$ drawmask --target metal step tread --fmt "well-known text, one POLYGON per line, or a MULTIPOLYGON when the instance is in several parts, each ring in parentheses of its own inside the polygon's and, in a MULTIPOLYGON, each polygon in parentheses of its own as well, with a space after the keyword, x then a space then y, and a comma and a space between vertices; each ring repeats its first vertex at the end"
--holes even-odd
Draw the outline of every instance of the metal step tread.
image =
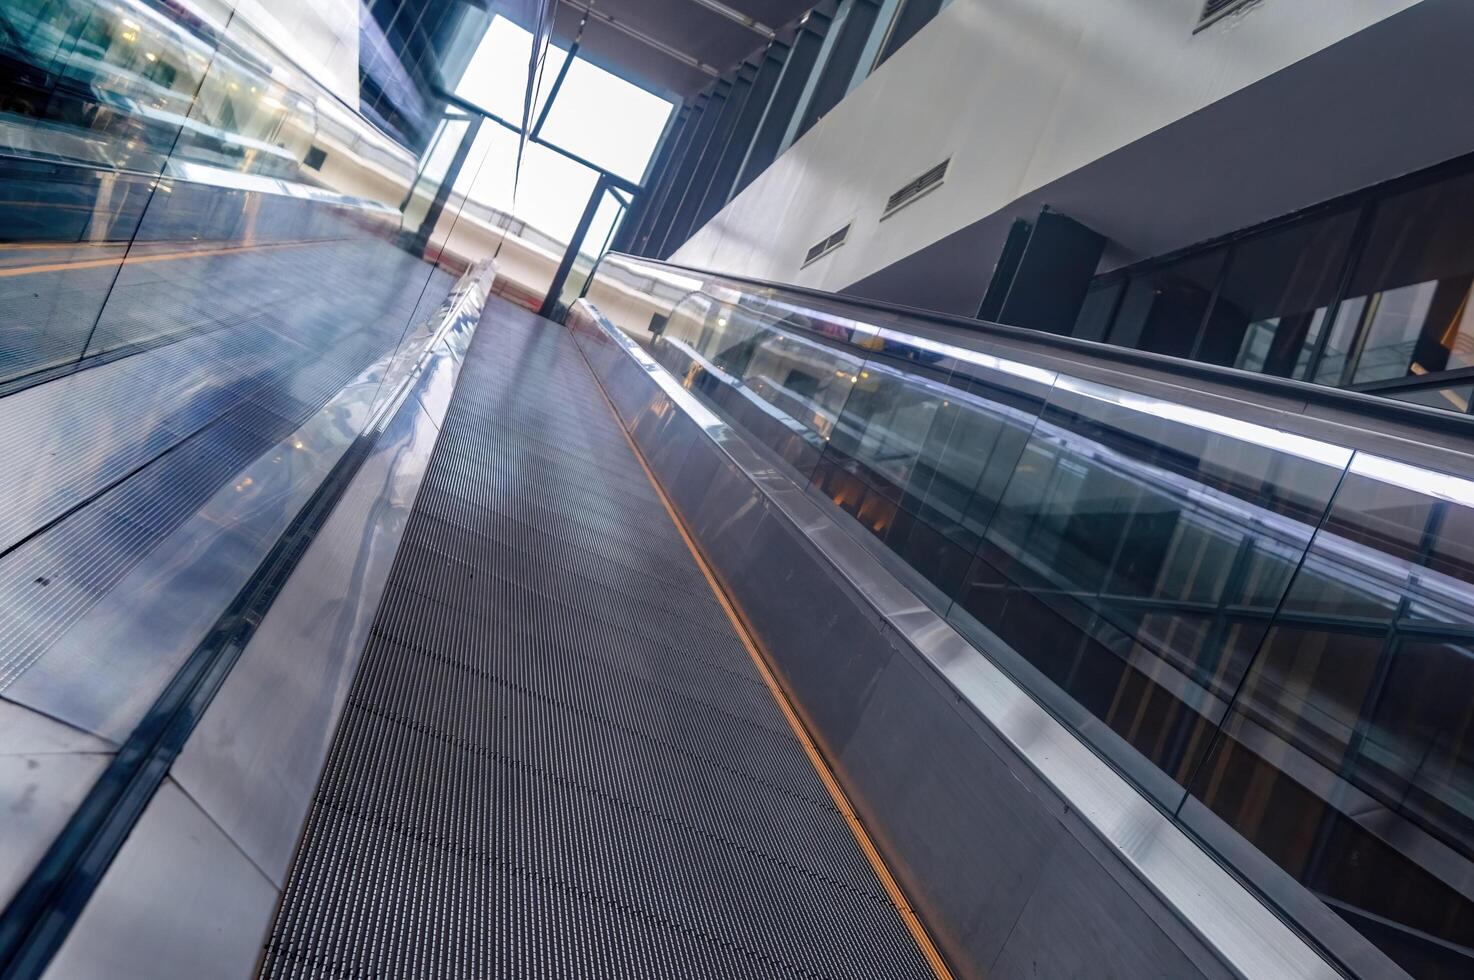
POLYGON ((575 345, 562 328, 493 298, 471 348, 348 700, 262 962, 261 977, 931 977, 932 972, 791 730, 638 463, 575 345))

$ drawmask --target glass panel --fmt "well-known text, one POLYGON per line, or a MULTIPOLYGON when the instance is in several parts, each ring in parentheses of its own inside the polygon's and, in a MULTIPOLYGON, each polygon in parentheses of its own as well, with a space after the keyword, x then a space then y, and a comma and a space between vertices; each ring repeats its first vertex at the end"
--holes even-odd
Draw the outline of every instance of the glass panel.
MULTIPOLYGON (((190 649, 190 622, 209 622, 251 573, 428 345, 433 315, 455 278, 400 242, 400 208, 415 176, 415 158, 332 97, 237 16, 226 30, 213 4, 11 0, 0 5, 0 178, 6 185, 0 216, 0 451, 9 476, 0 480, 0 551, 12 551, 0 604, 0 631, 24 657, 10 662, 3 682, 50 706, 87 703, 108 716, 104 728, 125 731, 174 673, 170 651, 190 649), (189 618, 165 622, 161 647, 137 646, 106 698, 77 697, 76 679, 96 676, 59 637, 103 603, 127 602, 114 589, 154 594, 171 578, 201 602, 189 618), (34 560, 35 547, 51 556, 57 588, 19 599, 17 569, 34 560), (153 550, 176 533, 177 548, 153 550)), ((307 11, 274 0, 269 6, 313 22, 307 11)))
MULTIPOLYGON (((1346 455, 1330 447, 1118 390, 1061 379, 1022 454, 959 598, 959 610, 993 632, 1039 675, 1034 686, 1069 716, 1083 707, 1098 723, 1084 722, 1085 736, 1119 759, 1121 739, 1177 784, 1185 783, 1203 752, 1265 631, 1336 485, 1346 455)), ((1165 795, 1177 792, 1137 764, 1132 771, 1165 795)))
POLYGON ((1341 278, 1358 214, 1354 209, 1302 222, 1235 244, 1197 358, 1201 360, 1284 377, 1303 377, 1312 351, 1341 278))
POLYGON ((1474 365, 1474 319, 1470 313, 1469 293, 1474 280, 1474 243, 1467 232, 1474 222, 1474 175, 1461 175, 1390 197, 1378 203, 1363 254, 1348 294, 1361 301, 1359 348, 1349 381, 1357 384, 1474 365))
MULTIPOLYGON (((477 106, 514 124, 520 125, 523 119, 529 62, 532 54, 532 38, 530 33, 504 17, 498 16, 492 20, 455 89, 457 95, 477 106)), ((545 92, 563 56, 561 52, 550 48, 546 54, 543 88, 545 92)), ((540 106, 535 106, 532 119, 536 118, 540 106)))
POLYGON ((1037 416, 1047 386, 1017 378, 990 367, 949 358, 924 368, 913 365, 905 374, 875 357, 866 362, 811 482, 917 572, 927 584, 924 592, 940 610, 957 594, 972 555, 1037 416))
POLYGON ((1358 455, 1285 600, 1282 614, 1267 636, 1217 745, 1193 786, 1194 794, 1412 974, 1421 978, 1468 977, 1474 969, 1474 697, 1474 486, 1471 482, 1370 456, 1358 455))
POLYGON ((18 0, 0 5, 0 50, 6 58, 3 111, 0 115, 0 143, 9 152, 50 158, 73 159, 145 173, 158 173, 182 128, 206 69, 215 55, 215 45, 195 35, 148 6, 134 1, 107 5, 87 0, 18 0))
POLYGON ((539 144, 527 143, 523 149, 521 174, 517 177, 518 139, 516 134, 490 122, 482 124, 470 154, 481 165, 462 169, 452 197, 469 196, 464 208, 446 215, 431 237, 431 246, 459 256, 497 254, 497 290, 500 294, 533 310, 541 307, 598 178, 595 172, 539 144))
POLYGON ((943 0, 902 0, 901 5, 892 22, 882 50, 876 61, 875 68, 888 59, 937 15, 941 8, 943 0))
POLYGON ((415 184, 403 210, 403 227, 406 232, 415 233, 429 216, 443 182, 470 127, 470 119, 463 117, 443 119, 438 127, 415 184))
POLYGON ((727 303, 695 294, 677 305, 665 323, 656 323, 650 346, 652 354, 725 418, 773 450, 807 478, 818 461, 823 445, 829 440, 852 386, 859 381, 864 359, 831 346, 812 334, 817 319, 779 303, 769 306, 760 302, 727 303))
POLYGON ((562 319, 562 313, 578 299, 596 264, 605 252, 625 215, 625 207, 613 191, 606 189, 588 229, 582 239, 577 244, 577 251, 561 291, 554 319, 562 319))
POLYGON ((1132 276, 1116 315, 1109 338, 1109 343, 1177 357, 1191 356, 1227 250, 1220 248, 1132 276))

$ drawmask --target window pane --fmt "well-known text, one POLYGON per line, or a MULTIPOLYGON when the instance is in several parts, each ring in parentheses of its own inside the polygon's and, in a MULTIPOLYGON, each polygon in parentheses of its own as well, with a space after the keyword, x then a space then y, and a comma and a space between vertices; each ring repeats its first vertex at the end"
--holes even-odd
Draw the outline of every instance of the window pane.
POLYGON ((893 19, 880 54, 876 61, 876 67, 888 59, 937 15, 942 7, 942 0, 903 0, 893 19))
POLYGON ((1350 382, 1362 383, 1441 371, 1474 364, 1474 318, 1470 314, 1469 292, 1474 279, 1474 240, 1468 233, 1474 222, 1474 175, 1463 175, 1393 196, 1377 204, 1364 255, 1358 265, 1349 295, 1360 300, 1361 350, 1355 361, 1350 382))
POLYGON ((1216 747, 1193 788, 1194 794, 1412 974, 1421 978, 1468 977, 1474 969, 1474 702, 1474 499, 1474 483, 1358 455, 1303 563, 1216 747))
MULTIPOLYGON (((562 84, 554 98, 539 137, 635 183, 641 181, 673 107, 671 103, 581 59, 575 59, 562 84)), ((548 57, 561 63, 562 54, 554 51, 548 57)))
POLYGON ((1198 356, 1200 360, 1285 377, 1301 377, 1341 278, 1357 216, 1354 209, 1300 223, 1235 244, 1198 356))
POLYGON ((1133 276, 1121 301, 1109 338, 1110 343, 1178 357, 1189 357, 1192 352, 1226 253, 1226 249, 1218 248, 1204 254, 1188 258, 1133 276))
POLYGON ((1006 362, 989 363, 951 354, 884 343, 862 369, 813 478, 814 486, 852 515, 915 573, 911 583, 935 608, 944 609, 954 597, 1048 392, 1048 381, 1011 372, 1006 362))
POLYGON ((564 310, 577 300, 596 264, 607 248, 625 214, 624 206, 612 191, 606 189, 603 193, 596 212, 582 240, 577 243, 577 252, 559 297, 559 304, 564 310))
MULTIPOLYGON (((515 124, 520 124, 523 118, 529 66, 532 50, 531 34, 504 17, 498 16, 493 19, 456 87, 455 94, 495 115, 515 124)), ((557 50, 550 48, 546 55, 547 65, 555 72, 562 56, 557 50)), ((545 85, 552 81, 549 75, 545 85)))

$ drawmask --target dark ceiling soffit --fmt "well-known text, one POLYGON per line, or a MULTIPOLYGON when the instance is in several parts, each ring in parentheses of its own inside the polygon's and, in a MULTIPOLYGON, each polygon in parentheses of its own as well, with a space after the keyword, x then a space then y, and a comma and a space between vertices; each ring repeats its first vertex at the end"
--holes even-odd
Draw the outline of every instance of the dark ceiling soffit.
POLYGON ((556 0, 556 2, 617 30, 631 37, 657 52, 713 77, 721 75, 720 69, 710 65, 670 44, 659 40, 634 27, 599 10, 594 4, 580 0, 556 0))

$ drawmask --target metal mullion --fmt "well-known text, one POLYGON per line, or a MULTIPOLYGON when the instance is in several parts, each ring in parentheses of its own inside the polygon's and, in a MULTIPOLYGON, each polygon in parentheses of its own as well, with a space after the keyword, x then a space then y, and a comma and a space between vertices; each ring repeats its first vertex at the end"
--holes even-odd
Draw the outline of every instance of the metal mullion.
POLYGON ((1372 218, 1377 206, 1376 200, 1369 200, 1362 205, 1352 232, 1343 269, 1331 302, 1327 304, 1321 331, 1307 364, 1305 376, 1302 380, 1315 382, 1322 361, 1341 306, 1347 298, 1356 269, 1362 257, 1372 218))
POLYGON ((570 47, 549 91, 543 106, 528 137, 534 140, 538 139, 543 126, 572 64, 577 55, 580 46, 578 42, 574 42, 570 47))
POLYGON ((587 203, 558 267, 539 311, 540 316, 551 318, 555 306, 578 253, 579 247, 586 236, 609 184, 609 175, 601 173, 590 195, 587 203))

